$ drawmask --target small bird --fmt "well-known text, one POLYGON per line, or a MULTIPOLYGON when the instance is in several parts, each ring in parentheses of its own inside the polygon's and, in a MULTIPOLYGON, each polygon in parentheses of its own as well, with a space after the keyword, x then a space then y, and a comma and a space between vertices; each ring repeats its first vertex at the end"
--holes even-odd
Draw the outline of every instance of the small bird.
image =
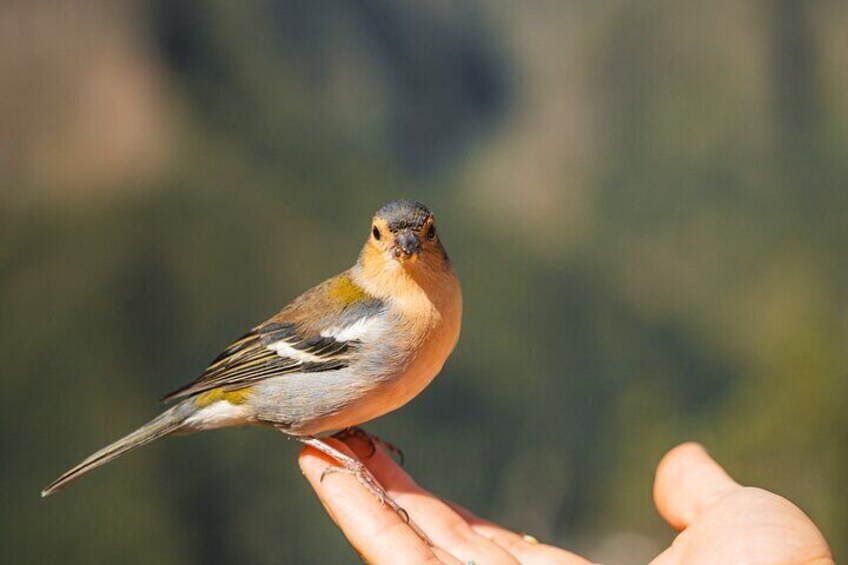
POLYGON ((402 512, 362 464, 317 437, 331 431, 349 430, 401 407, 421 392, 438 374, 459 338, 463 302, 460 285, 436 229, 434 217, 423 204, 410 200, 395 200, 384 205, 373 216, 368 237, 354 266, 302 294, 273 317, 255 327, 223 351, 195 381, 165 396, 164 401, 182 400, 139 429, 95 453, 60 476, 41 492, 48 497, 75 479, 133 449, 172 434, 185 434, 228 426, 268 425, 332 457, 340 466, 331 468, 354 474, 369 490, 397 511, 402 512))

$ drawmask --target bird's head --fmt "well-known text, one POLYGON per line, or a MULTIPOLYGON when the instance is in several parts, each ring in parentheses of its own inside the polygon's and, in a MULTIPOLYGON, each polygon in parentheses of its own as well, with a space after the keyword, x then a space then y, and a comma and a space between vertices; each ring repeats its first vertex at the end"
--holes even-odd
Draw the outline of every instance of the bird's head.
POLYGON ((398 267, 412 271, 419 269, 441 270, 449 267, 449 261, 436 230, 435 220, 431 212, 421 203, 411 200, 394 200, 381 207, 372 218, 370 234, 364 250, 362 260, 380 262, 386 267, 398 267))

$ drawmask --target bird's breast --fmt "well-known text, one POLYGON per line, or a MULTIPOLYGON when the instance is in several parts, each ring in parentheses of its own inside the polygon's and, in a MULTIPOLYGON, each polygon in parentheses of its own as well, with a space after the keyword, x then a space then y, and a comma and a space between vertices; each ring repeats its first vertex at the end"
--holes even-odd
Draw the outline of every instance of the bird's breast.
POLYGON ((299 426, 301 433, 315 434, 362 424, 399 408, 409 402, 429 385, 441 369, 457 342, 461 328, 462 302, 458 282, 438 300, 412 309, 396 308, 387 313, 383 331, 370 342, 361 345, 367 352, 348 368, 335 375, 332 393, 325 388, 321 398, 330 402, 331 396, 337 409, 321 415, 315 414, 316 418, 299 426))
POLYGON ((398 324, 391 324, 393 334, 385 339, 397 353, 395 367, 387 372, 364 404, 362 412, 356 416, 362 418, 361 423, 378 417, 403 406, 425 389, 440 371, 456 344, 460 333, 462 312, 462 296, 457 282, 443 292, 439 300, 407 312, 400 311, 398 324))

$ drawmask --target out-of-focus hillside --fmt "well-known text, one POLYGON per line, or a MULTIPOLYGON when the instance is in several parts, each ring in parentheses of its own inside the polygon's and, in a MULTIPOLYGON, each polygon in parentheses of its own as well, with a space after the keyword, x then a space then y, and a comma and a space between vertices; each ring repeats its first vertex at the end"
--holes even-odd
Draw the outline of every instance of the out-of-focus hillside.
POLYGON ((370 0, 352 4, 339 2, 7 3, 0 6, 0 302, 3 465, 0 557, 6 562, 334 563, 355 558, 296 472, 296 446, 265 430, 230 430, 162 442, 98 472, 52 500, 38 501, 38 490, 65 467, 154 415, 160 395, 194 377, 222 346, 314 283, 350 265, 367 233, 369 214, 386 199, 410 195, 430 204, 464 284, 466 311, 461 343, 439 380, 414 403, 369 427, 403 447, 411 470, 422 484, 497 521, 607 563, 644 563, 672 538, 649 500, 653 467, 665 451, 684 438, 702 440, 740 481, 776 490, 799 504, 821 526, 838 556, 848 553, 844 477, 848 475, 848 360, 848 221, 848 43, 848 6, 835 0, 742 2, 394 3, 370 0))

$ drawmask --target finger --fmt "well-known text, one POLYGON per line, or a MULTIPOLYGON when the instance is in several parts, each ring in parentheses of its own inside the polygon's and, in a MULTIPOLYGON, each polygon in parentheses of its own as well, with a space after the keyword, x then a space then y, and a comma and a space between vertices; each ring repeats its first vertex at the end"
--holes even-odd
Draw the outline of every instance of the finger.
POLYGON ((671 545, 659 555, 650 562, 650 565, 676 565, 682 562, 679 555, 678 546, 676 545, 671 545))
POLYGON ((708 454, 702 446, 696 443, 688 442, 675 447, 662 459, 657 469, 653 492, 655 503, 661 515, 671 526, 678 530, 684 529, 706 508, 720 497, 741 488, 708 454))
POLYGON ((518 561, 508 552, 490 540, 474 531, 464 519, 447 504, 430 493, 420 488, 408 474, 380 447, 372 453, 370 445, 360 437, 347 437, 343 441, 357 453, 394 500, 404 508, 435 544, 465 562, 471 562, 491 564, 517 565, 518 561))
POLYGON ((513 532, 503 527, 478 517, 468 510, 454 503, 447 503, 459 514, 463 517, 476 532, 492 541, 512 554, 522 563, 548 563, 554 565, 588 565, 590 562, 576 554, 556 547, 541 543, 532 536, 513 532))
MULTIPOLYGON (((367 562, 376 564, 401 563, 427 564, 450 563, 447 555, 436 556, 432 548, 425 544, 398 515, 386 507, 380 505, 373 495, 366 491, 353 476, 341 473, 334 473, 321 478, 328 465, 335 465, 334 461, 320 452, 308 447, 302 450, 299 459, 302 471, 332 518, 342 530, 349 541, 367 562)), ((341 442, 326 440, 336 448, 351 453, 341 442)), ((452 563, 460 563, 454 559, 452 563)))

